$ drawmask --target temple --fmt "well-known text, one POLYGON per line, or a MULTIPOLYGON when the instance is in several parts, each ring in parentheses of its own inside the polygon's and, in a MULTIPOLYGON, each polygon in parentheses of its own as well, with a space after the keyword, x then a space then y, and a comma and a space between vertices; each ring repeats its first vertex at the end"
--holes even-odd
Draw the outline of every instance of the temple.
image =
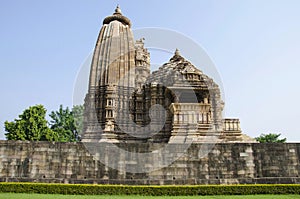
POLYGON ((197 143, 210 142, 255 142, 255 140, 241 132, 239 119, 222 118, 222 113, 224 106, 219 87, 214 81, 182 56, 177 48, 174 54, 167 63, 163 64, 157 71, 150 73, 150 54, 144 46, 143 38, 135 41, 131 28, 131 21, 123 15, 118 5, 113 15, 105 18, 95 47, 90 72, 88 92, 85 99, 84 128, 82 142, 140 143, 180 143, 193 142, 197 143))
POLYGON ((0 141, 0 182, 31 182, 93 184, 164 185, 219 184, 300 184, 300 143, 258 143, 252 138, 242 133, 239 119, 223 118, 222 114, 224 106, 219 87, 212 78, 206 75, 189 61, 183 57, 178 49, 174 49, 174 54, 169 61, 151 73, 150 66, 150 55, 144 44, 144 39, 135 40, 131 29, 132 23, 127 17, 123 16, 118 6, 113 14, 105 18, 96 43, 91 66, 88 92, 85 99, 84 126, 82 138, 82 142, 72 143, 21 141, 0 141))

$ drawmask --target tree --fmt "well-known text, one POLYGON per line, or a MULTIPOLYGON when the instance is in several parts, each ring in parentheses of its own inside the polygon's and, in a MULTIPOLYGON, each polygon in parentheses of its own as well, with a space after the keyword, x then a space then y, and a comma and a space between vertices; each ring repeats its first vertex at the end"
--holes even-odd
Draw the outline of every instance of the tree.
POLYGON ((262 134, 258 137, 254 138, 261 143, 285 143, 287 139, 286 138, 280 139, 278 138, 282 135, 280 133, 278 134, 268 133, 270 134, 262 134))
POLYGON ((65 110, 61 104, 58 111, 52 111, 50 115, 49 115, 51 119, 50 124, 53 131, 57 132, 58 136, 58 140, 62 142, 75 142, 80 140, 80 131, 78 130, 82 124, 82 113, 79 112, 82 111, 80 107, 75 106, 72 111, 67 107, 66 106, 65 110), (76 115, 76 117, 73 116, 76 115))
POLYGON ((83 128, 83 120, 84 106, 82 105, 74 105, 72 109, 72 112, 74 119, 75 126, 77 131, 79 135, 81 135, 83 128))
POLYGON ((5 121, 5 129, 8 133, 4 134, 8 140, 16 140, 43 141, 57 141, 58 137, 57 133, 53 131, 49 128, 47 124, 47 120, 45 119, 46 113, 46 109, 42 106, 44 105, 36 105, 24 110, 22 114, 21 115, 20 114, 18 119, 16 119, 12 122, 5 121))

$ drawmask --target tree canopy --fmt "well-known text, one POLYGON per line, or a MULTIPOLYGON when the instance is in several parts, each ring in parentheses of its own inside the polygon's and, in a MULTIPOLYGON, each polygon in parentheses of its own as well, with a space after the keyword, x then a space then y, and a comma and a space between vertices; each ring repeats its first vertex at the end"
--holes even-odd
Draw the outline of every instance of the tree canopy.
POLYGON ((286 138, 280 139, 278 138, 282 135, 280 133, 278 134, 271 133, 267 134, 262 134, 258 137, 254 138, 261 143, 285 143, 287 139, 286 138))
POLYGON ((79 135, 83 134, 82 133, 83 127, 83 120, 84 106, 82 105, 74 105, 72 109, 72 113, 74 118, 74 124, 79 135))
POLYGON ((82 113, 83 109, 81 110, 80 106, 77 106, 72 109, 72 111, 67 107, 66 106, 65 110, 61 104, 58 111, 52 111, 49 115, 51 119, 50 123, 51 127, 52 130, 58 133, 58 137, 59 141, 64 142, 72 142, 79 141, 80 139, 79 131, 78 129, 82 122, 80 120, 81 115, 82 117, 82 113), (74 112, 76 115, 76 117, 74 117, 74 112))
POLYGON ((53 111, 48 115, 51 119, 49 123, 47 122, 46 117, 46 110, 43 105, 36 105, 24 110, 22 114, 18 118, 11 122, 5 121, 5 129, 7 132, 5 135, 8 140, 13 140, 46 141, 73 142, 80 141, 80 134, 82 129, 83 123, 83 105, 74 106, 71 111, 67 106, 65 110, 61 104, 58 111, 53 111))
POLYGON ((20 116, 19 114, 19 118, 11 122, 6 121, 5 124, 5 129, 8 133, 4 134, 8 140, 18 140, 41 141, 58 141, 58 137, 57 133, 50 129, 47 124, 47 120, 45 119, 46 113, 46 109, 42 106, 44 105, 34 105, 36 106, 32 106, 27 109, 26 108, 20 116))

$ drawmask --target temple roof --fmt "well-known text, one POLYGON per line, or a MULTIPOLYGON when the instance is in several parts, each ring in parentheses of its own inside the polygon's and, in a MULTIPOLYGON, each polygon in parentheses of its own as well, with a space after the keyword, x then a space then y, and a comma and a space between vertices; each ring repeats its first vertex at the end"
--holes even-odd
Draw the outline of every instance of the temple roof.
POLYGON ((158 70, 153 72, 148 80, 149 82, 153 82, 162 83, 166 86, 183 86, 183 87, 192 85, 198 87, 207 88, 207 84, 206 82, 209 78, 200 70, 182 56, 181 55, 178 49, 177 48, 173 56, 169 61, 161 66, 158 70))
POLYGON ((106 17, 103 21, 103 25, 105 24, 109 24, 111 22, 116 20, 124 24, 129 26, 130 28, 131 26, 131 22, 127 17, 123 16, 120 8, 119 5, 118 5, 115 10, 114 14, 111 16, 106 17))

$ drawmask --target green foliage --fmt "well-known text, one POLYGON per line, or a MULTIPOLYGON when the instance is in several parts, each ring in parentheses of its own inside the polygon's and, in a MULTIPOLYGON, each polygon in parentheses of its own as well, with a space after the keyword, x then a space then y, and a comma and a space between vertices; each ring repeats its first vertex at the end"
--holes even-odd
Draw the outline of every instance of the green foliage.
POLYGON ((51 127, 49 129, 47 120, 45 119, 46 113, 46 109, 41 105, 36 105, 24 110, 22 114, 18 118, 11 122, 5 121, 6 138, 9 140, 48 141, 71 142, 79 141, 80 139, 79 132, 80 134, 82 129, 83 123, 83 106, 74 106, 71 112, 68 107, 65 110, 61 104, 58 111, 52 111, 49 115, 51 119, 50 124, 51 127))
POLYGON ((80 108, 83 106, 74 106, 74 107, 71 112, 67 106, 65 110, 61 104, 58 111, 52 111, 49 115, 51 119, 50 124, 53 131, 57 132, 58 136, 58 141, 63 142, 75 142, 80 140, 79 131, 78 129, 83 127, 82 126, 83 108, 80 108))
POLYGON ((261 143, 284 143, 286 142, 286 138, 280 139, 278 138, 282 135, 280 134, 276 134, 271 133, 267 134, 262 134, 258 137, 254 138, 261 143))
POLYGON ((79 135, 82 133, 83 127, 83 120, 84 106, 82 105, 76 105, 72 107, 72 112, 74 119, 74 124, 79 135))
POLYGON ((7 193, 7 192, 18 193, 30 193, 49 194, 94 195, 133 195, 156 196, 180 196, 203 195, 242 195, 265 194, 300 194, 300 184, 295 184, 284 185, 280 184, 267 184, 261 185, 257 184, 247 185, 193 185, 185 186, 187 185, 173 186, 140 186, 118 185, 111 185, 69 184, 23 183, 0 183, 0 192, 7 193))
POLYGON ((4 134, 8 140, 23 140, 23 141, 27 140, 32 141, 57 141, 58 139, 56 132, 52 131, 47 125, 47 120, 45 119, 46 113, 46 109, 42 106, 44 105, 36 105, 24 110, 22 114, 18 118, 11 122, 6 121, 5 124, 5 129, 8 133, 4 134))
MULTIPOLYGON (((58 199, 56 198, 63 199, 116 199, 168 199, 199 199, 199 197, 199 196, 150 196, 128 195, 118 195, 120 196, 112 195, 88 195, 90 196, 82 195, 74 195, 44 194, 33 194, 13 193, 0 193, 0 198, 11 199, 58 199)), ((295 199, 300 197, 297 195, 246 195, 248 196, 243 195, 227 196, 222 195, 218 196, 209 196, 201 197, 200 199, 202 198, 207 199, 295 199)))

